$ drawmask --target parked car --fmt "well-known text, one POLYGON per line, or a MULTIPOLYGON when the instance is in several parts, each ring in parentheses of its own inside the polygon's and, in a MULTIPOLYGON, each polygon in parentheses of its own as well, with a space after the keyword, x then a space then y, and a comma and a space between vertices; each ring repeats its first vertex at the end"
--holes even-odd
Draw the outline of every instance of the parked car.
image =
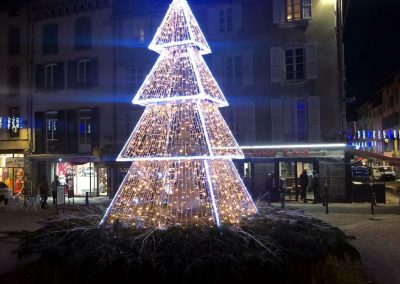
POLYGON ((370 174, 369 168, 364 166, 352 166, 352 175, 353 181, 359 181, 364 182, 369 180, 370 174))
POLYGON ((372 170, 372 174, 374 179, 377 180, 383 180, 392 181, 396 180, 396 175, 393 169, 393 167, 389 166, 379 166, 377 167, 373 167, 372 170))
POLYGON ((13 196, 10 189, 8 187, 4 182, 0 182, 0 203, 3 202, 5 203, 3 204, 8 204, 8 200, 13 198, 13 196))

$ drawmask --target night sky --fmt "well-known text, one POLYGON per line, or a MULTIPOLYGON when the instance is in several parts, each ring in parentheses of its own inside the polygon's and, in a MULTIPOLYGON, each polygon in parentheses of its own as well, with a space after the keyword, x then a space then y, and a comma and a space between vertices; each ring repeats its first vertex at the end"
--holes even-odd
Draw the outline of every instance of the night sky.
POLYGON ((346 90, 348 97, 356 97, 356 103, 347 105, 348 113, 348 120, 354 117, 354 109, 366 101, 374 99, 377 90, 384 85, 386 79, 396 68, 400 68, 400 0, 347 0, 349 6, 345 24, 345 31, 344 35, 345 47, 346 79, 347 79, 346 90))

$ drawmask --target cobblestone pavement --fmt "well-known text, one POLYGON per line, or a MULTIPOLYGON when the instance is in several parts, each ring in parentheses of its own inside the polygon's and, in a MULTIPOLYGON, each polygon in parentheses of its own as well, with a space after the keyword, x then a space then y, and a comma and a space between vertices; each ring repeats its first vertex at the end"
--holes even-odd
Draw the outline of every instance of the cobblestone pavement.
MULTIPOLYGON (((356 204, 329 204, 329 214, 325 214, 325 209, 321 204, 317 204, 292 202, 287 203, 287 207, 294 207, 302 209, 306 213, 329 223, 334 226, 339 228, 349 235, 357 237, 353 242, 356 248, 360 251, 362 259, 362 265, 370 276, 375 279, 378 284, 385 284, 400 283, 400 276, 397 272, 400 262, 400 207, 397 199, 393 199, 393 201, 386 205, 378 205, 375 209, 375 215, 371 215, 370 204, 366 203, 356 204)), ((28 211, 20 209, 15 211, 6 209, 0 205, 0 274, 11 271, 19 264, 16 257, 12 252, 18 246, 18 240, 11 238, 4 238, 6 231, 35 230, 41 227, 40 222, 47 218, 53 218, 57 216, 55 208, 51 206, 46 210, 28 211)), ((89 200, 91 206, 101 206, 105 207, 110 200, 107 198, 93 198, 89 200)), ((81 205, 85 204, 85 198, 75 198, 75 205, 81 205)), ((278 204, 273 204, 273 206, 278 206, 278 204)))
POLYGON ((352 204, 329 204, 329 214, 325 214, 325 208, 320 204, 304 204, 295 202, 287 204, 287 207, 296 207, 301 208, 304 212, 343 230, 347 234, 356 237, 352 244, 359 250, 362 260, 362 264, 367 273, 379 284, 395 284, 400 283, 400 275, 397 270, 400 268, 400 207, 397 199, 387 205, 378 204, 375 208, 375 215, 371 215, 370 203, 352 204))
MULTIPOLYGON (((30 207, 28 211, 25 207, 20 207, 16 209, 7 209, 2 202, 0 205, 0 275, 13 270, 16 266, 31 260, 27 259, 22 262, 18 261, 16 256, 13 252, 18 246, 18 240, 10 237, 5 234, 5 232, 26 230, 27 231, 33 231, 38 229, 42 226, 41 221, 51 218, 54 218, 58 216, 56 208, 51 203, 51 199, 49 199, 49 208, 44 210, 39 208, 35 211, 33 207, 30 207)), ((108 197, 97 197, 95 198, 90 198, 88 203, 92 206, 106 206, 110 200, 108 197)), ((67 206, 65 214, 69 213, 68 208, 75 208, 82 206, 81 208, 85 208, 85 198, 81 197, 77 197, 74 201, 75 207, 67 206)), ((63 212, 60 209, 60 214, 63 212)))

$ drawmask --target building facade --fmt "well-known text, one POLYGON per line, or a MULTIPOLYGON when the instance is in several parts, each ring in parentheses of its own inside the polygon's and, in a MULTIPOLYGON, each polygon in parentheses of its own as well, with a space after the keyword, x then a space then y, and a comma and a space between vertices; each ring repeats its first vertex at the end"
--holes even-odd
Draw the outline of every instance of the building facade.
POLYGON ((113 31, 110 19, 112 11, 111 1, 52 1, 50 2, 40 2, 30 7, 30 16, 29 20, 32 31, 32 42, 31 59, 34 78, 32 83, 33 141, 32 154, 29 158, 32 165, 34 184, 38 184, 42 179, 47 179, 49 183, 58 175, 62 184, 66 184, 78 195, 84 195, 88 192, 90 196, 106 194, 109 185, 107 164, 99 158, 107 149, 112 151, 113 137, 113 77, 112 38, 113 31))
POLYGON ((357 109, 357 118, 355 130, 349 132, 349 142, 354 145, 358 149, 390 157, 399 157, 400 119, 400 69, 398 69, 388 76, 386 81, 378 91, 377 89, 375 101, 365 103, 357 109))
POLYGON ((29 28, 27 19, 29 10, 20 8, 11 4, 7 9, 0 7, 0 16, 5 24, 0 25, 0 36, 1 40, 0 49, 0 62, 2 62, 2 67, 0 70, 0 182, 5 182, 10 189, 16 193, 20 193, 26 183, 29 183, 29 174, 25 172, 26 166, 26 157, 28 153, 31 135, 28 124, 31 113, 29 107, 29 97, 30 93, 29 82, 30 73, 26 67, 28 64, 28 47, 25 40, 28 38, 29 28))
MULTIPOLYGON (((129 103, 159 56, 147 48, 168 7, 169 1, 155 2, 151 0, 130 1, 124 0, 63 0, 53 1, 37 0, 26 6, 25 25, 28 30, 24 70, 27 70, 27 94, 23 96, 27 101, 27 131, 30 135, 25 149, 29 152, 25 167, 31 169, 32 188, 43 178, 50 183, 57 174, 79 194, 97 195, 103 192, 114 193, 130 165, 113 162, 143 112, 143 108, 129 103)), ((214 53, 204 57, 231 106, 220 109, 239 144, 247 147, 280 144, 282 152, 287 152, 287 144, 333 143, 342 140, 345 118, 343 82, 343 53, 341 37, 342 23, 341 0, 194 0, 189 3, 214 53)), ((312 150, 304 152, 291 148, 296 154, 288 159, 262 154, 258 157, 252 154, 243 162, 237 164, 243 174, 247 168, 253 178, 252 189, 256 196, 262 194, 266 172, 274 171, 276 176, 287 176, 297 189, 297 178, 302 170, 320 169, 323 184, 329 177, 331 170, 325 170, 324 163, 329 163, 338 177, 345 177, 344 154, 325 152, 324 160, 312 150)), ((336 200, 343 200, 346 194, 343 179, 339 178, 331 187, 336 200)))
MULTIPOLYGON (((303 153, 282 159, 281 155, 272 156, 258 150, 259 157, 249 153, 245 161, 238 161, 239 171, 243 174, 248 170, 253 179, 252 188, 254 196, 262 195, 267 172, 274 172, 276 178, 283 176, 290 180, 290 185, 297 189, 297 177, 305 168, 311 176, 313 170, 320 170, 323 184, 331 173, 324 164, 330 164, 337 178, 331 186, 332 194, 336 200, 346 200, 344 148, 340 149, 341 155, 325 153, 324 159, 312 150, 305 151, 286 147, 286 144, 304 144, 341 141, 345 123, 343 99, 343 75, 341 35, 341 1, 321 0, 249 0, 217 1, 199 0, 189 2, 213 53, 204 57, 229 103, 228 107, 220 109, 239 144, 245 146, 281 145, 281 152, 296 152, 303 153)), ((152 1, 133 1, 115 0, 114 5, 113 20, 117 38, 116 58, 116 77, 118 93, 125 97, 120 102, 130 101, 151 69, 159 55, 147 48, 168 7, 168 1, 155 6, 152 1)), ((143 111, 142 107, 121 104, 118 121, 118 136, 122 147, 143 111)))

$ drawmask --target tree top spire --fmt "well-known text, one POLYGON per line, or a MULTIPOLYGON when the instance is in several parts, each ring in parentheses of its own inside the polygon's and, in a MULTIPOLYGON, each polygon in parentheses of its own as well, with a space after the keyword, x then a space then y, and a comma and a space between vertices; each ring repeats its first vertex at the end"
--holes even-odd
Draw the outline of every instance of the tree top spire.
POLYGON ((169 48, 181 45, 190 45, 194 46, 199 50, 201 54, 206 54, 211 53, 210 48, 186 0, 173 0, 162 22, 149 46, 150 49, 160 53, 169 48))

